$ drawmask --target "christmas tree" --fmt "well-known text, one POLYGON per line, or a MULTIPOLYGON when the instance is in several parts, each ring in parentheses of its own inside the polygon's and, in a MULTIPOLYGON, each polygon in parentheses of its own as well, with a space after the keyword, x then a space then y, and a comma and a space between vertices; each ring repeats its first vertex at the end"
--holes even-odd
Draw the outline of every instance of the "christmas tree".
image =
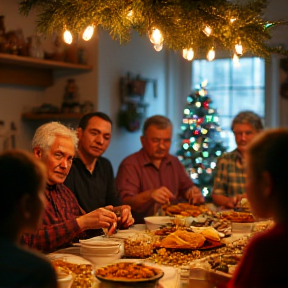
POLYGON ((208 94, 208 91, 205 89, 208 82, 205 80, 199 86, 199 88, 187 97, 187 105, 184 110, 183 121, 181 127, 181 149, 178 153, 178 157, 195 184, 201 189, 202 193, 205 197, 206 201, 211 201, 211 194, 213 186, 213 173, 217 163, 217 159, 222 153, 226 151, 226 147, 224 144, 224 140, 221 136, 221 128, 219 124, 219 117, 216 109, 212 108, 212 101, 208 94))

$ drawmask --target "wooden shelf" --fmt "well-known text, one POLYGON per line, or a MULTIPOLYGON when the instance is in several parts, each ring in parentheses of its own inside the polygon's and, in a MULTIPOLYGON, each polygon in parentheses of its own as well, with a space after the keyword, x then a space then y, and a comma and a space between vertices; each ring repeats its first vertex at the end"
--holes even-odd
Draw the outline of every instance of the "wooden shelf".
POLYGON ((81 119, 84 114, 80 113, 69 113, 65 114, 57 113, 38 113, 40 114, 34 113, 23 113, 21 117, 22 117, 23 120, 34 120, 32 121, 39 120, 48 120, 46 119, 53 120, 66 120, 81 119))
POLYGON ((38 59, 30 57, 26 57, 15 55, 0 53, 0 84, 6 84, 30 86, 46 87, 52 86, 54 82, 53 71, 61 70, 64 71, 87 72, 93 68, 88 65, 84 65, 69 63, 58 61, 38 59))

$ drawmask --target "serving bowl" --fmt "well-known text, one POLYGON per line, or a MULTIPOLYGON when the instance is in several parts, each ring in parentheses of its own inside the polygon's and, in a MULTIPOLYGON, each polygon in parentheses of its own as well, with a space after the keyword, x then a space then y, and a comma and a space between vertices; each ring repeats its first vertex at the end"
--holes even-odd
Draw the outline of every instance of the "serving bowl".
POLYGON ((121 258, 121 256, 122 254, 120 250, 118 253, 108 254, 101 254, 82 252, 81 255, 84 258, 90 261, 92 264, 97 265, 104 265, 109 264, 121 258))
POLYGON ((166 216, 149 216, 144 218, 146 226, 148 230, 155 230, 166 224, 174 222, 172 221, 172 217, 166 216))

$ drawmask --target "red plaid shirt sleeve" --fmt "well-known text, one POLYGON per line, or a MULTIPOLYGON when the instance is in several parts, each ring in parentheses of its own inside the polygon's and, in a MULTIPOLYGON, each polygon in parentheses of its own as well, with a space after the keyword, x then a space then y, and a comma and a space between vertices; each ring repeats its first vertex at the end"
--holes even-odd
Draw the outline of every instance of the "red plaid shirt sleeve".
POLYGON ((24 234, 22 238, 22 242, 32 248, 48 253, 56 250, 57 249, 69 246, 73 241, 77 241, 79 237, 84 235, 81 230, 76 220, 76 218, 82 215, 78 202, 74 195, 66 186, 57 184, 59 185, 47 186, 45 193, 46 199, 47 201, 42 226, 33 234, 24 234))

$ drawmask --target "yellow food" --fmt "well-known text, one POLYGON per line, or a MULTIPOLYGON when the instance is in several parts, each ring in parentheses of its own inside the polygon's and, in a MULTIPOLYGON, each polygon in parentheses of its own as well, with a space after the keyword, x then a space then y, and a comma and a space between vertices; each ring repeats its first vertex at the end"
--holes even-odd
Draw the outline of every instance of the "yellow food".
POLYGON ((192 249, 202 247, 205 241, 206 240, 204 236, 198 233, 194 233, 181 230, 177 230, 166 237, 161 241, 160 246, 166 248, 183 248, 192 249))
POLYGON ((212 227, 206 227, 208 228, 204 229, 200 232, 206 239, 214 241, 220 241, 220 237, 217 231, 212 227))

